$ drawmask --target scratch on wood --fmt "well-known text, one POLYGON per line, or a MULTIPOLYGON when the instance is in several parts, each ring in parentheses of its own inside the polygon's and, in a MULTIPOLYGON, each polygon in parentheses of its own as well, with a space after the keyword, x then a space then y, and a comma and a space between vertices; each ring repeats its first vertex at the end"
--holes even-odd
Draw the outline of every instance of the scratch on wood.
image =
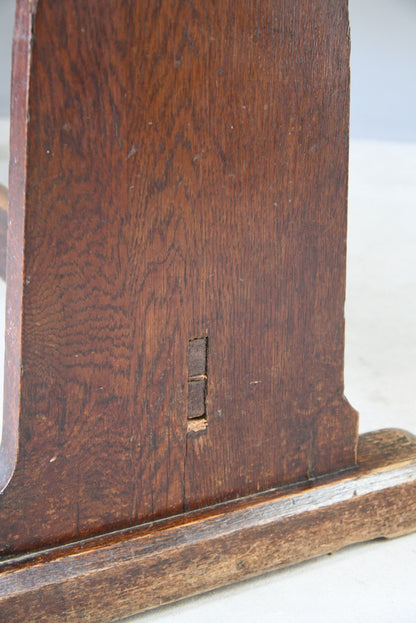
POLYGON ((113 119, 115 131, 116 139, 121 150, 122 146, 119 133, 119 126, 117 118, 117 113, 116 108, 114 103, 112 102, 111 106, 112 106, 113 115, 113 119))

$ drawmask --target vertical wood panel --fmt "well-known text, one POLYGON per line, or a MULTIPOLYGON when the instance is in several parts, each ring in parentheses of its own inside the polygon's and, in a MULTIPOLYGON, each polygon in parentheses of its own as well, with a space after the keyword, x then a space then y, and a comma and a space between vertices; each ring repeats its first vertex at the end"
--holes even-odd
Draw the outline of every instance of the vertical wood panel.
POLYGON ((33 33, 27 32, 32 48, 29 95, 21 391, 19 457, 14 477, 0 499, 0 551, 12 553, 126 526, 355 465, 356 414, 343 399, 343 365, 348 107, 348 27, 345 0, 243 2, 99 0, 39 0, 37 4, 21 0, 20 7, 37 11, 33 33), (196 337, 208 342, 207 377, 204 389, 206 425, 188 427, 188 343, 196 337))

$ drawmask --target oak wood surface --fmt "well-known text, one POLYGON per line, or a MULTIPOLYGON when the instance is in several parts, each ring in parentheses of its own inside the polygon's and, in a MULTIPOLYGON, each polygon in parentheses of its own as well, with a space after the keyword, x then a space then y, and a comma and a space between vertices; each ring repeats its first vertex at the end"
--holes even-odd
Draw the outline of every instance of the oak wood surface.
POLYGON ((368 539, 401 535, 416 528, 416 439, 401 431, 382 431, 360 437, 357 463, 357 415, 343 396, 343 369, 347 166, 348 156, 349 42, 346 0, 255 1, 149 0, 18 0, 14 44, 9 225, 7 235, 7 313, 5 411, 0 463, 0 621, 108 621, 368 539))
POLYGON ((147 525, 49 551, 4 562, 0 567, 0 615, 3 620, 13 623, 29 618, 35 623, 65 621, 69 623, 83 621, 106 623, 142 610, 319 555, 335 551, 346 545, 375 538, 401 535, 416 529, 416 438, 402 431, 386 430, 360 436, 358 470, 317 479, 314 483, 291 486, 163 520, 147 525))
POLYGON ((94 0, 18 0, 13 74, 10 209, 11 228, 7 344, 9 363, 2 467, 4 484, 14 474, 0 498, 0 554, 24 552, 140 523, 356 465, 357 415, 343 397, 343 374, 346 208, 348 144, 349 46, 346 0, 254 1, 180 1, 94 0), (188 343, 207 337, 206 378, 189 392, 188 343))

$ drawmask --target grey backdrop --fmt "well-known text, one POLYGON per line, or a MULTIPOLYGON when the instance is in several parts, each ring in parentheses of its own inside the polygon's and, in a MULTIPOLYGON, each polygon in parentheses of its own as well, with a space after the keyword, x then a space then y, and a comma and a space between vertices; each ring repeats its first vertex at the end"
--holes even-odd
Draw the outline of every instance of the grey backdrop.
MULTIPOLYGON (((364 138, 407 141, 416 141, 416 0, 350 0, 350 12, 352 39, 351 137, 356 138, 364 138)), ((0 0, 0 116, 9 116, 10 56, 15 0, 0 0)))

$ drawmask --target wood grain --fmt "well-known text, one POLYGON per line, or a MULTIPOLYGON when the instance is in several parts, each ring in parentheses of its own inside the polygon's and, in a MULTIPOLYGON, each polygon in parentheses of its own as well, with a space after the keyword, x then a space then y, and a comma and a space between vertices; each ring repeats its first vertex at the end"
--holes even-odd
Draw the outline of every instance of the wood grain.
POLYGON ((34 623, 63 621, 77 623, 83 620, 93 623, 106 623, 150 607, 159 605, 278 568, 302 560, 334 551, 346 545, 374 538, 399 536, 416 528, 416 438, 402 431, 387 430, 361 436, 359 447, 359 470, 336 477, 325 477, 312 484, 297 485, 231 502, 129 530, 2 564, 0 575, 0 617, 9 623, 16 623, 28 618, 34 623))
POLYGON ((19 0, 15 48, 12 118, 10 217, 7 350, 6 423, 1 466, 3 485, 14 474, 0 497, 0 555, 19 554, 100 534, 356 466, 357 415, 343 397, 345 254, 348 144, 349 44, 346 0, 298 0, 190 1, 118 0, 19 0), (198 416, 190 425, 187 348, 192 339, 209 339, 206 385, 199 391, 198 416))
POLYGON ((361 437, 357 464, 357 415, 343 397, 343 373, 346 211, 348 146, 349 42, 346 0, 262 1, 168 0, 18 0, 13 63, 10 194, 7 239, 7 319, 4 429, 0 453, 0 619, 10 622, 105 622, 371 538, 395 536, 416 529, 416 439, 400 431, 383 431, 361 437))

